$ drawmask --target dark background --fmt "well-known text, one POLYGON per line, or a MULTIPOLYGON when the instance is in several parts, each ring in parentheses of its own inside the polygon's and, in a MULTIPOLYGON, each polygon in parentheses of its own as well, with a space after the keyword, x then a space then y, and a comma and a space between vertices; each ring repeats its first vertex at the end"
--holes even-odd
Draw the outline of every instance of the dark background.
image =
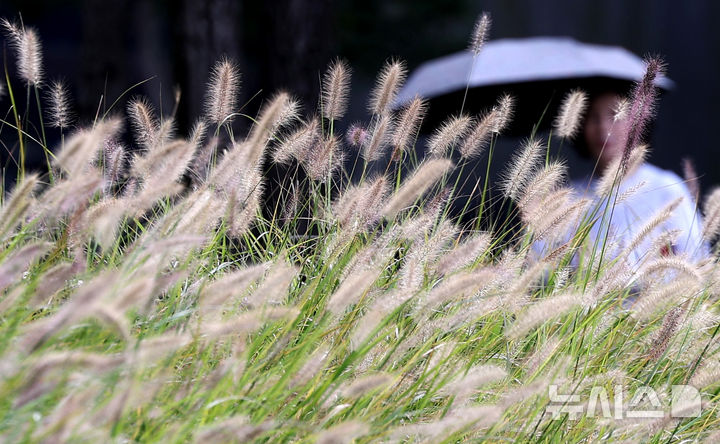
MULTIPOLYGON (((47 79, 63 78, 68 81, 81 124, 94 116, 103 94, 110 103, 132 84, 156 76, 131 92, 145 95, 166 112, 172 107, 173 87, 178 85, 183 92, 178 116, 180 132, 185 133, 202 108, 202 99, 208 72, 215 61, 224 53, 238 61, 243 75, 241 102, 250 101, 245 110, 252 114, 277 88, 287 89, 302 99, 307 111, 315 108, 321 73, 336 55, 347 59, 353 67, 352 109, 345 121, 368 120, 364 110, 375 73, 389 56, 404 58, 411 70, 423 61, 463 49, 479 12, 488 10, 493 16, 492 38, 547 35, 570 36, 583 41, 625 46, 637 54, 662 54, 668 63, 668 74, 676 83, 676 89, 663 97, 652 138, 652 162, 680 173, 680 158, 687 155, 694 160, 705 192, 711 184, 720 183, 715 124, 720 118, 720 87, 716 78, 720 68, 720 30, 716 20, 720 13, 720 2, 713 0, 495 0, 446 2, 410 0, 277 0, 273 1, 189 0, 77 0, 73 1, 3 0, 0 6, 0 16, 16 20, 21 12, 24 23, 37 29, 43 42, 47 79)), ((514 142, 502 145, 499 162, 511 151, 514 142)), ((6 58, 11 70, 13 54, 6 49, 6 58)), ((117 111, 124 110, 124 100, 117 111)))

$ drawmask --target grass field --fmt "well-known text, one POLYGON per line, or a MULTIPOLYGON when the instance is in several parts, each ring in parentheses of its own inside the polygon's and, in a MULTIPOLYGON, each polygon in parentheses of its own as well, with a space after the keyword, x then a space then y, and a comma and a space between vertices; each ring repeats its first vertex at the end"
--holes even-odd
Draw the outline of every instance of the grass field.
MULTIPOLYGON (((233 133, 232 120, 251 118, 238 109, 238 72, 231 60, 220 60, 210 74, 206 110, 197 110, 198 123, 187 137, 175 133, 172 115, 158 115, 145 99, 125 96, 87 128, 74 128, 63 85, 44 82, 40 44, 33 30, 5 22, 5 35, 18 56, 19 73, 5 72, 2 131, 16 133, 17 185, 5 192, 0 209, 0 434, 5 442, 459 442, 470 441, 593 442, 598 440, 664 442, 716 441, 718 437, 718 272, 714 255, 696 262, 681 256, 648 255, 641 264, 629 263, 629 249, 618 248, 611 235, 592 240, 589 228, 609 219, 619 181, 645 157, 640 145, 606 171, 595 199, 577 199, 566 185, 564 164, 545 156, 555 139, 528 138, 499 184, 478 183, 482 206, 466 209, 484 230, 458 226, 446 215, 458 184, 449 181, 450 174, 483 155, 491 163, 495 142, 512 115, 512 98, 503 96, 484 116, 452 115, 428 141, 428 159, 412 156, 425 105, 421 98, 398 112, 390 107, 406 73, 402 62, 388 61, 370 98, 368 121, 339 132, 350 85, 349 66, 340 60, 327 67, 317 113, 300 114, 299 105, 288 92, 269 96, 247 135, 233 133), (276 202, 262 203, 266 184, 261 171, 267 161, 291 166, 276 202), (673 397, 673 385, 695 386, 703 396, 700 413, 684 419, 669 414, 693 410, 673 397), (43 175, 23 170, 26 149, 44 151, 49 167, 43 175), (576 393, 584 415, 552 414, 576 393), (661 417, 635 418, 622 412, 654 407, 661 403, 661 417), (45 130, 61 133, 59 146, 47 146, 45 130), (389 162, 383 175, 370 174, 373 162, 389 162), (644 386, 653 390, 638 406, 633 398, 644 386), (132 134, 134 146, 123 146, 122 133, 132 134)), ((711 193, 703 206, 708 239, 717 231, 720 194, 711 193)), ((673 209, 670 205, 649 221, 637 245, 651 237, 673 209)), ((559 122, 571 133, 580 112, 571 108, 559 122)), ((489 25, 480 21, 472 46, 479 53, 489 25)))

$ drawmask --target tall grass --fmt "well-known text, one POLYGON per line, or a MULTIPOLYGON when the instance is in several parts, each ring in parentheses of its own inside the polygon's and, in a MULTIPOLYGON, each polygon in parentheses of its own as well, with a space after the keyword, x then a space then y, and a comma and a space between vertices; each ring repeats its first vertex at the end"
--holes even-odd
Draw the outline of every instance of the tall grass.
MULTIPOLYGON (((18 132, 17 150, 53 148, 46 174, 22 173, 0 209, 0 433, 6 442, 245 442, 393 442, 646 440, 652 442, 713 440, 718 432, 718 272, 714 255, 701 261, 648 254, 641 264, 628 264, 628 249, 602 259, 599 249, 612 251, 612 236, 597 244, 587 235, 608 209, 595 201, 576 198, 567 186, 562 162, 544 162, 546 145, 532 138, 522 148, 500 187, 515 218, 500 213, 489 231, 464 231, 447 216, 448 173, 493 147, 510 114, 508 98, 482 116, 454 116, 431 140, 433 158, 417 161, 412 155, 425 105, 419 98, 406 109, 392 112, 390 105, 405 76, 403 63, 392 60, 382 71, 370 101, 371 121, 353 127, 347 138, 360 149, 355 153, 344 146, 338 123, 347 106, 350 70, 344 61, 333 62, 326 74, 317 114, 301 115, 298 103, 286 92, 269 98, 247 135, 233 134, 231 121, 245 116, 238 107, 239 75, 233 62, 223 58, 210 73, 207 105, 187 139, 175 133, 173 115, 158 115, 143 97, 129 100, 127 117, 98 117, 90 127, 69 129, 67 93, 58 85, 49 90, 50 120, 69 136, 50 148, 17 100, 9 105, 16 121, 2 123, 18 132), (635 388, 650 384, 667 406, 672 385, 689 383, 703 391, 703 414, 693 418, 619 419, 585 416, 551 418, 550 384, 561 393, 588 396, 593 386, 635 388), (277 201, 263 204, 263 163, 275 161, 292 166, 277 201), (352 184, 346 156, 361 162, 362 180, 352 184), (371 175, 370 163, 384 161, 392 153, 384 175, 371 175), (131 131, 137 146, 123 146, 122 132, 131 131), (462 154, 459 165, 447 156, 456 149, 462 154), (415 171, 405 178, 395 161, 415 171), (628 296, 638 301, 628 309, 628 296)), ((708 237, 718 232, 717 191, 706 203, 708 237)), ((605 196, 611 196, 628 164, 607 170, 605 196)), ((25 28, 7 23, 11 39, 28 35, 25 28)), ((574 117, 567 109, 559 119, 569 135, 574 117)), ((7 76, 9 97, 21 97, 22 89, 7 76)), ((486 181, 478 191, 485 206, 493 186, 486 181)), ((28 95, 46 86, 22 80, 28 95)), ((476 218, 492 217, 482 207, 470 210, 476 218)))

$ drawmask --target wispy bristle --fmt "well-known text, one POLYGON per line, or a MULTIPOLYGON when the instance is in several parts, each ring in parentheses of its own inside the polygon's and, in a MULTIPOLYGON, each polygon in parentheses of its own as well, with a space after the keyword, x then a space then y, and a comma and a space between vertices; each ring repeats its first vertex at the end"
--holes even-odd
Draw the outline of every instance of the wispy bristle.
POLYGON ((655 114, 658 91, 655 85, 655 80, 664 74, 665 66, 663 61, 658 57, 645 58, 646 68, 645 75, 641 81, 636 84, 631 96, 629 108, 629 127, 626 137, 621 163, 621 169, 625 169, 631 153, 635 148, 641 144, 649 123, 655 114))
POLYGON ((497 134, 501 133, 509 124, 512 119, 514 111, 515 101, 514 97, 508 94, 505 94, 499 98, 497 104, 493 109, 495 116, 493 132, 497 134))
POLYGON ((355 148, 359 148, 365 146, 369 140, 370 135, 367 129, 359 123, 355 123, 350 126, 346 132, 346 140, 349 145, 355 148))
MULTIPOLYGON (((217 153, 219 138, 217 137, 211 137, 206 143, 196 146, 194 157, 189 173, 193 182, 193 187, 197 188, 202 183, 206 180, 209 173, 212 156, 217 153)), ((194 136, 191 140, 197 140, 194 136)))
POLYGON ((703 206, 703 213, 705 217, 703 232, 703 237, 708 240, 711 240, 720 234, 720 188, 714 188, 705 199, 703 206))
POLYGON ((304 125, 285 138, 277 148, 273 154, 273 161, 280 164, 288 164, 293 158, 299 161, 303 161, 307 158, 309 151, 319 139, 319 124, 316 117, 304 125))
POLYGON ((587 97, 586 93, 578 89, 568 92, 561 105, 560 110, 554 123, 554 128, 559 136, 565 138, 572 138, 578 131, 582 117, 587 107, 587 97))
POLYGON ((386 114, 390 109, 400 88, 405 80, 407 72, 404 62, 399 60, 388 60, 382 69, 377 78, 375 87, 371 91, 370 96, 369 111, 375 114, 386 114))
POLYGON ((339 390, 340 394, 345 398, 355 399, 367 393, 380 387, 385 386, 391 383, 393 379, 391 375, 384 373, 378 373, 360 378, 343 387, 339 390))
POLYGON ((379 211, 387 193, 387 180, 385 176, 381 176, 375 179, 370 180, 360 185, 350 187, 339 197, 333 207, 333 212, 336 216, 342 227, 354 230, 361 230, 369 227, 379 219, 379 211))
POLYGON ((411 177, 407 179, 394 195, 390 199, 383 210, 383 214, 390 219, 394 218, 399 212, 411 205, 442 177, 453 165, 452 161, 448 159, 429 159, 417 168, 411 177))
POLYGON ((105 182, 104 187, 104 192, 107 196, 114 187, 118 185, 124 169, 126 160, 126 151, 124 146, 117 140, 114 137, 105 141, 103 152, 103 170, 105 182))
POLYGON ((198 119, 192 128, 189 137, 189 141, 197 150, 204 140, 206 136, 208 127, 206 122, 202 119, 198 119))
POLYGON ((387 114, 382 114, 375 122, 370 133, 370 138, 363 147, 362 154, 363 158, 368 162, 370 162, 382 158, 389 143, 393 125, 392 118, 387 114))
POLYGON ((399 117, 392 136, 392 144, 395 148, 392 157, 393 162, 401 160, 403 153, 414 143, 417 131, 424 116, 427 108, 426 103, 422 98, 416 96, 403 110, 399 117))
POLYGON ((55 157, 56 164, 60 166, 68 173, 70 178, 73 179, 80 173, 88 169, 98 158, 98 152, 103 149, 106 141, 113 139, 120 130, 122 122, 118 119, 111 119, 97 122, 93 128, 89 129, 80 130, 73 134, 63 145, 55 157))
POLYGON ((324 180, 336 172, 343 165, 345 156, 340 140, 336 135, 335 137, 325 138, 315 143, 304 162, 305 167, 310 176, 314 180, 324 180))
POLYGON ((693 163, 692 159, 688 157, 684 157, 682 160, 682 166, 685 183, 689 191, 695 202, 698 202, 699 197, 700 193, 699 178, 693 163))
POLYGON ((351 74, 350 69, 345 61, 338 59, 332 63, 326 72, 323 80, 321 100, 322 111, 322 115, 329 120, 337 120, 343 117, 346 111, 350 92, 350 82, 351 74))
POLYGON ((531 139, 525 142, 521 152, 516 154, 513 159, 510 166, 504 174, 501 184, 501 189, 504 195, 514 200, 520 195, 532 178, 533 173, 537 167, 537 165, 544 153, 544 146, 539 140, 531 139))
POLYGON ((14 229, 16 225, 23 217, 30 207, 33 193, 39 182, 39 176, 34 173, 26 175, 24 179, 17 183, 9 196, 5 196, 0 207, 0 240, 4 240, 4 236, 10 231, 14 229))
POLYGON ((156 145, 159 127, 159 120, 152 105, 145 99, 145 98, 139 97, 132 100, 128 105, 128 112, 137 142, 149 151, 156 145))
POLYGON ((507 372, 503 369, 494 365, 479 365, 468 370, 468 372, 446 386, 443 391, 455 396, 454 405, 461 405, 467 401, 483 386, 502 379, 507 376, 507 372))
POLYGON ((659 310, 673 306, 677 306, 679 302, 695 297, 698 292, 703 291, 696 279, 692 278, 680 278, 658 287, 652 288, 642 293, 642 295, 632 307, 631 315, 635 318, 644 321, 651 319, 659 310))
POLYGON ((29 266, 47 252, 50 248, 50 244, 43 242, 37 242, 26 245, 14 251, 11 255, 4 260, 0 266, 0 291, 2 291, 14 281, 19 278, 22 273, 27 270, 29 266))
POLYGON ((523 193, 519 196, 518 205, 523 211, 532 211, 531 207, 535 205, 541 204, 542 199, 546 197, 551 192, 556 190, 562 183, 564 179, 566 171, 566 166, 561 162, 551 162, 536 173, 532 179, 530 180, 523 193))
POLYGON ((428 151, 430 155, 437 157, 441 157, 445 155, 450 147, 456 142, 464 137, 467 133, 472 120, 469 116, 463 115, 458 116, 452 116, 445 120, 428 141, 428 151))
POLYGON ((515 321, 506 330, 507 337, 515 340, 519 339, 534 328, 550 319, 564 314, 580 306, 581 299, 577 294, 569 293, 550 297, 535 303, 517 317, 515 321))
POLYGON ((50 105, 48 112, 49 114, 49 125, 55 127, 63 129, 68 127, 72 122, 73 117, 70 107, 69 95, 66 87, 64 83, 60 81, 55 81, 52 85, 48 93, 48 98, 50 105))
POLYGON ((10 43, 14 45, 18 45, 21 40, 23 31, 19 26, 12 22, 4 18, 0 19, 0 24, 4 29, 6 35, 10 41, 10 43))
POLYGON ((625 248, 624 253, 628 253, 640 246, 644 239, 648 236, 658 227, 665 223, 673 214, 682 201, 684 197, 678 197, 663 207, 657 210, 635 233, 625 248))
POLYGON ((469 45, 469 50, 473 52, 474 55, 478 55, 484 46, 488 38, 491 25, 491 21, 490 14, 486 12, 483 12, 476 21, 469 45))
POLYGON ((369 428, 366 424, 356 421, 347 421, 335 425, 325 430, 321 433, 319 435, 316 442, 318 444, 336 444, 353 442, 357 438, 367 433, 369 428))
POLYGON ((625 119, 627 116, 629 105, 628 98, 622 98, 618 100, 613 108, 613 120, 616 122, 625 119))
POLYGON ((19 76, 32 85, 38 85, 42 82, 43 72, 41 45, 39 38, 33 29, 26 29, 23 36, 19 52, 19 76))
POLYGON ((262 108, 260 115, 252 129, 248 138, 249 152, 247 156, 247 161, 254 165, 262 160, 268 143, 279 129, 295 120, 298 116, 299 103, 286 92, 281 91, 275 94, 271 100, 262 108))
POLYGON ((647 145, 641 145, 636 147, 632 150, 628 159, 627 159, 623 169, 622 158, 616 158, 611 160, 602 175, 600 179, 595 186, 595 194, 599 196, 603 196, 608 194, 626 177, 632 174, 638 167, 644 163, 648 153, 648 149, 647 145))
POLYGON ((240 73, 236 64, 231 60, 227 58, 221 58, 214 66, 211 72, 205 106, 205 110, 209 121, 218 125, 231 122, 233 118, 232 114, 236 111, 236 103, 240 87, 240 73))
POLYGON ((17 58, 17 66, 19 76, 30 85, 37 86, 42 83, 43 73, 41 44, 39 37, 34 29, 21 27, 3 18, 0 23, 4 29, 10 44, 15 50, 17 58))
POLYGON ((261 263, 236 270, 225 275, 203 288, 200 294, 198 306, 203 310, 219 309, 224 305, 237 302, 237 296, 243 296, 245 291, 249 285, 260 278, 269 268, 269 263, 261 263))
POLYGON ((489 142, 494 130, 499 113, 495 109, 483 115, 479 120, 476 120, 472 129, 469 134, 464 140, 460 148, 460 153, 462 158, 469 159, 475 158, 480 156, 489 142))
POLYGON ((491 243, 492 237, 487 233, 479 233, 467 239, 442 257, 436 264, 434 268, 439 274, 446 274, 454 272, 472 263, 482 254, 487 250, 491 243))
POLYGON ((358 302, 362 295, 366 293, 373 285, 379 273, 376 268, 371 268, 351 275, 341 282, 338 288, 329 298, 327 305, 327 309, 336 316, 341 316, 349 306, 358 302))

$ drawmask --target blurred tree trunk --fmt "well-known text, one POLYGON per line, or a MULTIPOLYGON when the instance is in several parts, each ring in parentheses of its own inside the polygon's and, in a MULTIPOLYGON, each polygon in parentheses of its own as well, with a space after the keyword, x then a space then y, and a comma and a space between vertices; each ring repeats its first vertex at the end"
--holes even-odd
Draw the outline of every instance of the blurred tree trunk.
POLYGON ((83 4, 82 61, 81 70, 77 101, 79 115, 88 118, 96 114, 101 95, 111 103, 123 90, 129 86, 129 70, 125 64, 130 58, 127 49, 128 32, 120 32, 116 29, 118 25, 127 25, 130 21, 129 13, 132 9, 132 0, 115 0, 110 2, 102 0, 85 0, 83 4))
POLYGON ((259 41, 265 42, 264 59, 262 64, 268 72, 263 77, 269 85, 285 89, 302 100, 306 110, 312 109, 315 105, 319 91, 318 77, 324 70, 333 52, 335 41, 333 29, 333 6, 330 0, 278 0, 264 3, 265 15, 269 19, 270 27, 260 29, 259 41))
POLYGON ((240 62, 241 35, 239 31, 239 25, 241 14, 241 2, 234 0, 180 0, 175 17, 175 29, 177 42, 175 46, 175 77, 182 91, 181 105, 178 114, 180 129, 190 127, 196 118, 202 115, 204 95, 210 71, 215 62, 223 55, 240 62))

